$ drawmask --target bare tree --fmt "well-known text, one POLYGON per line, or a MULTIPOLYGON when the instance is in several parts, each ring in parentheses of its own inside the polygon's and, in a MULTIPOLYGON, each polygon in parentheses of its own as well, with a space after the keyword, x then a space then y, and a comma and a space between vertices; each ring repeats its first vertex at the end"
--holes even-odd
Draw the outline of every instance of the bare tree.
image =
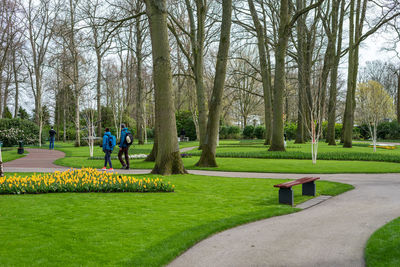
POLYGON ((219 123, 221 111, 221 103, 225 81, 228 56, 230 42, 232 7, 232 0, 224 0, 222 3, 222 10, 223 8, 219 48, 217 57, 216 68, 213 91, 212 92, 211 101, 209 107, 209 115, 207 125, 207 131, 205 141, 202 148, 202 153, 199 162, 196 163, 196 166, 208 167, 213 166, 217 166, 216 159, 216 149, 219 132, 219 123))
POLYGON ((169 28, 175 37, 179 47, 185 56, 194 76, 197 100, 198 118, 198 122, 200 139, 200 143, 199 147, 201 148, 205 141, 207 125, 207 110, 204 80, 204 52, 206 44, 206 31, 207 33, 206 22, 207 14, 209 7, 207 0, 185 0, 185 4, 187 15, 181 14, 181 18, 186 21, 188 18, 189 30, 187 30, 183 22, 179 21, 171 11, 169 18, 170 18, 169 28), (190 47, 185 46, 181 36, 183 35, 190 40, 190 47))
POLYGON ((359 49, 360 43, 384 25, 400 15, 397 0, 388 5, 376 2, 376 7, 382 8, 382 15, 378 17, 378 21, 366 32, 363 35, 363 29, 366 22, 366 17, 367 5, 369 1, 365 0, 351 0, 350 3, 349 26, 349 47, 343 52, 348 54, 348 71, 347 86, 346 103, 343 124, 343 132, 342 137, 343 147, 352 147, 352 142, 354 119, 354 114, 356 106, 355 96, 359 61, 359 49))
POLYGON ((112 43, 112 38, 110 38, 109 30, 110 24, 104 23, 100 23, 99 17, 104 16, 105 10, 107 7, 105 6, 106 2, 102 0, 91 0, 85 2, 83 8, 84 14, 87 19, 87 24, 90 26, 91 32, 93 38, 91 44, 95 52, 96 56, 97 71, 96 78, 96 88, 97 96, 96 94, 97 106, 97 121, 98 135, 100 136, 102 133, 102 125, 101 100, 102 92, 101 94, 102 71, 102 61, 105 55, 110 48, 112 43))
POLYGON ((186 173, 180 154, 177 139, 177 133, 172 94, 172 77, 170 61, 170 51, 168 37, 166 0, 146 0, 146 9, 150 24, 150 29, 152 44, 154 85, 155 89, 155 103, 156 123, 158 144, 155 165, 151 172, 165 175, 172 174, 179 174, 186 173), (160 133, 162 133, 162 143, 160 137, 160 133))
POLYGON ((285 89, 286 75, 285 66, 286 68, 286 56, 288 41, 292 28, 299 17, 311 10, 319 6, 325 0, 320 0, 301 9, 297 10, 295 14, 291 16, 289 8, 290 5, 289 0, 280 0, 280 13, 278 33, 278 39, 275 54, 275 69, 273 95, 274 96, 273 103, 273 124, 271 145, 269 149, 271 151, 285 151, 283 132, 283 98, 285 89))
POLYGON ((43 90, 42 83, 43 72, 49 45, 54 33, 54 23, 58 16, 59 8, 58 3, 53 3, 49 0, 40 1, 40 3, 36 6, 33 0, 28 0, 28 6, 23 7, 24 14, 30 47, 31 58, 26 58, 25 62, 27 63, 28 70, 31 83, 31 86, 35 101, 36 118, 34 119, 39 126, 39 145, 41 145, 41 138, 43 122, 42 105, 43 90))
POLYGON ((271 91, 272 89, 272 78, 270 64, 268 62, 267 57, 269 60, 268 48, 264 47, 268 44, 268 38, 266 35, 266 31, 263 27, 261 23, 257 12, 255 8, 253 0, 248 0, 248 3, 255 28, 257 36, 257 40, 259 59, 260 68, 263 88, 264 96, 264 111, 266 132, 265 135, 265 144, 268 145, 271 143, 272 117, 272 101, 271 103, 272 95, 271 91))

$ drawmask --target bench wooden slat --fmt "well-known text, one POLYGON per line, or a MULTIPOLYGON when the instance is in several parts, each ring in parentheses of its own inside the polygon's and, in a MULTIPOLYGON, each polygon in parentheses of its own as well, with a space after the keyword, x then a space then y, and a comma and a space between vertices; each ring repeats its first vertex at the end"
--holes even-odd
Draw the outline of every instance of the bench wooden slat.
POLYGON ((274 185, 274 187, 283 188, 289 188, 296 185, 312 182, 321 178, 317 177, 305 177, 296 180, 287 182, 280 184, 274 185))

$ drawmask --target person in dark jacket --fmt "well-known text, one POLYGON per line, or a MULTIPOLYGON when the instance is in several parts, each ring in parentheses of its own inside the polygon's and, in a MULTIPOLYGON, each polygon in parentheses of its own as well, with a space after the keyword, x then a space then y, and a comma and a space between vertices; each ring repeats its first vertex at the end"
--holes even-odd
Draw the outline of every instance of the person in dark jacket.
POLYGON ((108 127, 107 129, 106 127, 105 132, 103 138, 103 143, 102 145, 103 151, 105 154, 105 159, 104 168, 103 166, 102 170, 107 170, 107 164, 108 162, 110 169, 109 167, 108 171, 113 171, 113 169, 111 159, 111 154, 113 149, 114 148, 110 146, 110 138, 112 141, 112 136, 108 127))
POLYGON ((53 125, 49 131, 49 148, 50 150, 54 149, 54 145, 56 132, 53 128, 53 125))
POLYGON ((118 157, 122 165, 122 169, 127 169, 127 171, 130 167, 129 156, 128 152, 129 148, 128 144, 126 142, 126 136, 129 132, 128 128, 126 128, 125 124, 121 124, 121 132, 119 146, 120 147, 119 150, 118 157), (122 156, 124 153, 125 161, 124 160, 122 157, 122 156))

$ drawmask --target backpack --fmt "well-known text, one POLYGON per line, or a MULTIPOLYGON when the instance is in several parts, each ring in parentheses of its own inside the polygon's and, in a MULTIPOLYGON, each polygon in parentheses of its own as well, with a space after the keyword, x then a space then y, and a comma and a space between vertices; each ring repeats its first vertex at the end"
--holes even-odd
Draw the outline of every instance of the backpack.
POLYGON ((128 131, 125 137, 125 143, 129 146, 133 144, 134 139, 132 133, 128 131))
POLYGON ((116 142, 116 137, 114 135, 110 135, 112 136, 108 138, 108 144, 110 148, 110 150, 113 150, 114 146, 115 148, 116 142))

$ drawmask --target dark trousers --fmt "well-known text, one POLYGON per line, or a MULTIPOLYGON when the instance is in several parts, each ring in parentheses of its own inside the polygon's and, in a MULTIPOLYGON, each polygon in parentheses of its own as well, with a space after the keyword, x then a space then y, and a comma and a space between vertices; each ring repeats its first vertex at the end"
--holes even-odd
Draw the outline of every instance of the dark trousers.
POLYGON ((54 149, 54 145, 55 137, 50 137, 49 140, 49 149, 54 149))
POLYGON ((105 150, 105 162, 104 167, 106 167, 108 162, 109 165, 111 169, 112 168, 111 155, 112 151, 110 150, 105 150))
POLYGON ((121 147, 118 154, 118 157, 123 167, 126 166, 129 168, 130 164, 129 166, 129 158, 128 149, 130 148, 126 147, 121 147), (122 157, 123 153, 124 154, 126 163, 124 161, 122 157))

